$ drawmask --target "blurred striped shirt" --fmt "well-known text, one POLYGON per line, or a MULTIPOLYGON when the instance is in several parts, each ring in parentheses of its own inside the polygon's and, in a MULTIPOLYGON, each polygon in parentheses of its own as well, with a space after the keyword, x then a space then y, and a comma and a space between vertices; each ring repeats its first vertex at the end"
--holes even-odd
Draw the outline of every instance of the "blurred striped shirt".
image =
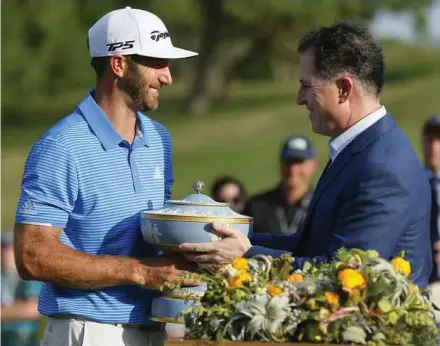
MULTIPOLYGON (((134 142, 130 143, 122 138, 89 93, 72 114, 63 119, 46 132, 33 146, 26 162, 16 216, 16 223, 45 225, 64 229, 59 240, 70 247, 95 255, 107 255, 141 257, 156 256, 157 252, 143 240, 140 230, 140 211, 160 208, 170 196, 173 183, 171 141, 168 131, 161 125, 142 114, 137 114, 138 130, 134 142)), ((44 284, 39 299, 39 311, 45 316, 64 315, 77 315, 108 323, 142 323, 147 321, 150 314, 151 299, 157 293, 135 286, 127 285, 97 290, 85 290, 66 288, 51 284, 44 284)))

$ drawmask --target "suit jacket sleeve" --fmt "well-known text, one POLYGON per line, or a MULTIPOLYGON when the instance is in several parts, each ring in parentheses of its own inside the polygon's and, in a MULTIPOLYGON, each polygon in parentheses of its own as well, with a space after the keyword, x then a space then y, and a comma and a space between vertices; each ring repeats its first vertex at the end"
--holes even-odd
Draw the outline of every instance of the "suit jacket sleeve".
POLYGON ((340 210, 328 252, 314 258, 304 257, 297 257, 294 265, 299 268, 307 261, 314 259, 318 261, 328 261, 332 259, 336 251, 343 246, 347 248, 374 249, 380 253, 381 257, 388 258, 392 257, 399 239, 408 227, 410 222, 411 210, 415 196, 410 196, 409 191, 403 186, 392 172, 381 170, 371 170, 366 172, 360 177, 355 178, 352 183, 348 184, 342 192, 340 210))
MULTIPOLYGON (((391 257, 400 237, 409 225, 412 202, 413 198, 392 172, 381 170, 371 170, 356 178, 341 191, 341 195, 339 212, 331 241, 328 248, 328 252, 312 257, 295 257, 294 268, 301 268, 306 261, 330 261, 334 256, 336 251, 343 246, 347 248, 375 249, 385 258, 391 257)), ((250 249, 248 257, 258 253, 267 254, 275 256, 280 255, 280 251, 274 250, 272 252, 268 249, 257 246, 250 249)), ((307 228, 302 232, 307 233, 307 228)), ((319 217, 318 213, 313 217, 319 217)))
POLYGON ((274 257, 280 256, 282 254, 287 253, 291 253, 294 248, 295 248, 299 238, 299 234, 287 235, 277 235, 265 233, 255 233, 251 236, 250 240, 253 246, 249 250, 246 255, 249 257, 260 254, 270 255, 274 257))

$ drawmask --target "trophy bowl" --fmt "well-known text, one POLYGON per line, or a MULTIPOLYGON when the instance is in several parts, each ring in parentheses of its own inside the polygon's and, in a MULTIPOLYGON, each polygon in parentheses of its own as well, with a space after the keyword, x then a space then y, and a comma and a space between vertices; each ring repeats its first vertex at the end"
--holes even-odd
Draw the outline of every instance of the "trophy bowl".
MULTIPOLYGON (((161 209, 144 211, 141 214, 141 229, 144 240, 164 252, 178 252, 178 245, 185 243, 215 242, 220 239, 211 226, 213 222, 222 223, 239 230, 247 237, 252 232, 253 218, 234 212, 227 203, 216 202, 208 196, 201 193, 205 183, 197 180, 193 185, 194 193, 186 196, 180 200, 167 200, 161 209)), ((163 291, 160 297, 154 299, 152 305, 152 319, 160 322, 184 323, 181 314, 190 304, 195 304, 203 295, 206 290, 206 284, 194 287, 184 287, 163 291)), ((203 270, 211 270, 216 267, 203 266, 203 270)))
POLYGON ((184 324, 184 317, 182 313, 188 308, 198 304, 198 300, 169 298, 167 297, 161 297, 153 300, 151 309, 152 313, 152 317, 150 317, 151 320, 159 322, 180 324, 184 324))
POLYGON ((170 200, 166 201, 163 207, 159 209, 151 211, 145 211, 141 213, 141 229, 145 241, 165 251, 177 251, 177 246, 183 243, 189 243, 210 242, 219 240, 219 236, 215 234, 212 228, 212 223, 216 222, 226 224, 233 228, 238 229, 247 236, 252 232, 253 219, 235 212, 230 208, 228 203, 223 203, 217 202, 208 196, 200 193, 204 186, 203 182, 197 181, 192 185, 196 193, 188 195, 180 200, 170 200))

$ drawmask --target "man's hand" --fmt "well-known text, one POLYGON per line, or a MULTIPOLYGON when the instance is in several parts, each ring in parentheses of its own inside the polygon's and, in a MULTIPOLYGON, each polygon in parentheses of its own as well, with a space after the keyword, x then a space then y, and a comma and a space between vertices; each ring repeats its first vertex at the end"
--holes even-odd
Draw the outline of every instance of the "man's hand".
POLYGON ((180 251, 188 260, 195 262, 202 263, 227 264, 231 263, 235 258, 243 256, 248 251, 251 246, 249 239, 238 229, 230 229, 227 225, 215 223, 214 222, 213 227, 215 233, 224 238, 219 241, 207 243, 184 243, 178 246, 180 251))
POLYGON ((188 261, 182 256, 173 254, 154 258, 148 258, 139 261, 135 269, 133 276, 133 282, 142 287, 156 289, 165 284, 179 284, 182 286, 196 286, 202 283, 192 278, 186 278, 184 277, 194 273, 197 267, 195 264, 188 261))

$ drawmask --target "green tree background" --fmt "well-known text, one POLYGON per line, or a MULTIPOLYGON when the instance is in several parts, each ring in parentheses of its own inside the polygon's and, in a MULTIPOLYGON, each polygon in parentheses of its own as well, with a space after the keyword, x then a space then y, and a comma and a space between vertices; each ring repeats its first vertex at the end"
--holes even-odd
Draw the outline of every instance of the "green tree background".
MULTIPOLYGON (((317 143, 321 163, 327 157, 326 140, 312 133, 305 112, 294 104, 297 85, 297 57, 295 50, 298 37, 307 30, 341 21, 368 23, 379 10, 408 11, 415 17, 422 36, 424 24, 423 10, 431 1, 379 0, 165 0, 52 1, 11 0, 2 2, 2 80, 2 228, 11 228, 24 162, 32 142, 52 124, 69 113, 95 83, 86 44, 87 30, 103 13, 125 6, 146 9, 157 14, 166 22, 174 44, 201 52, 198 58, 172 63, 175 85, 161 92, 161 105, 158 111, 149 115, 168 126, 173 138, 176 181, 173 197, 179 198, 190 192, 192 180, 204 179, 208 186, 217 175, 225 173, 233 174, 244 181, 250 192, 268 187, 277 181, 277 154, 280 142, 290 133, 306 133, 317 143)), ((426 117, 439 110, 438 89, 440 82, 440 51, 422 44, 412 45, 385 40, 383 44, 388 70, 383 100, 418 150, 420 126, 426 117)))

